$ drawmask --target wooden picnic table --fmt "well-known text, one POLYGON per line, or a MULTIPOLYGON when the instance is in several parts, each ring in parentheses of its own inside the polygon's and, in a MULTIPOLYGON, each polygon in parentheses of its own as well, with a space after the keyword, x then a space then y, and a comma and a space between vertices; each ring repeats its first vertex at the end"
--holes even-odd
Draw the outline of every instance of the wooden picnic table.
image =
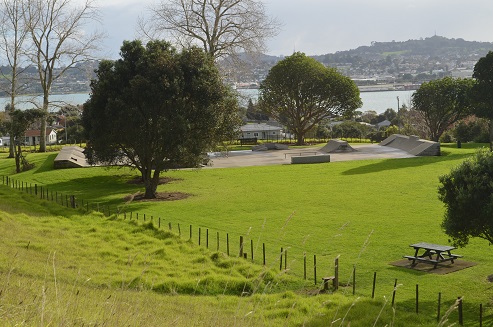
POLYGON ((456 247, 444 245, 433 244, 431 243, 422 242, 418 243, 409 245, 415 249, 414 256, 403 256, 412 261, 412 266, 413 266, 420 262, 431 264, 432 263, 436 269, 438 264, 449 261, 453 264, 455 259, 462 257, 461 255, 453 254, 450 251, 456 249, 456 247), (420 250, 424 253, 419 254, 420 250))

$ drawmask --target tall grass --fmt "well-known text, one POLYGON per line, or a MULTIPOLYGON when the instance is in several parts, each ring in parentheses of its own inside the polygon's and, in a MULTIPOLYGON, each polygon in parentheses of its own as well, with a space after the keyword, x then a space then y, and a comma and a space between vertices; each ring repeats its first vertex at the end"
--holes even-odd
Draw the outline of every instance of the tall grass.
MULTIPOLYGON (((327 165, 250 167, 233 169, 174 171, 167 173, 176 181, 159 187, 159 191, 177 191, 192 194, 187 200, 168 202, 124 202, 125 195, 134 193, 141 187, 126 182, 135 177, 135 173, 126 169, 114 170, 99 168, 53 171, 51 155, 33 154, 31 160, 38 164, 35 170, 14 177, 101 203, 111 203, 128 212, 139 212, 184 226, 194 225, 194 244, 198 227, 209 228, 212 236, 219 230, 223 241, 226 232, 235 243, 240 235, 253 240, 258 264, 262 242, 267 246, 267 264, 272 270, 272 276, 289 275, 289 279, 248 287, 250 296, 237 298, 226 294, 234 294, 247 283, 243 280, 235 287, 234 276, 210 278, 202 266, 206 262, 218 265, 233 259, 211 254, 202 246, 199 250, 202 256, 185 259, 176 273, 175 253, 168 255, 158 249, 138 250, 147 245, 146 235, 166 243, 163 232, 148 227, 115 220, 108 220, 96 215, 83 227, 78 227, 79 237, 66 249, 77 254, 83 246, 93 251, 74 259, 84 276, 91 279, 91 287, 113 290, 122 285, 138 293, 178 294, 206 294, 199 297, 208 302, 211 294, 221 294, 220 312, 240 325, 277 324, 336 325, 368 326, 369 320, 376 325, 408 326, 411 320, 415 326, 436 325, 436 299, 438 292, 442 292, 444 307, 452 306, 458 295, 465 297, 465 322, 478 322, 478 303, 484 303, 489 317, 491 290, 486 278, 491 272, 488 258, 484 256, 485 242, 475 240, 467 248, 458 250, 465 260, 477 262, 477 266, 451 274, 441 276, 416 272, 388 265, 409 252, 409 244, 421 241, 447 244, 447 238, 440 229, 443 207, 436 197, 437 178, 472 153, 472 149, 451 149, 445 149, 442 157, 331 163, 327 165), (318 277, 333 273, 333 259, 340 254, 340 273, 343 284, 337 295, 304 296, 299 294, 316 294, 321 285, 302 279, 303 253, 309 258, 317 254, 318 277), (125 269, 116 283, 112 277, 115 273, 112 269, 98 270, 95 266, 109 267, 108 262, 116 262, 125 269), (279 271, 279 249, 288 249, 287 271, 279 271), (420 315, 413 314, 415 284, 420 284, 420 315), (395 310, 388 304, 395 278, 399 280, 395 310), (376 299, 370 299, 373 272, 378 272, 376 299), (173 284, 174 279, 190 279, 190 275, 205 282, 173 284), (354 298, 351 285, 353 266, 356 266, 357 286, 354 298), (155 266, 167 261, 168 276, 155 266), (96 222, 103 221, 108 230, 102 232, 96 222), (124 265, 134 257, 138 267, 124 265)), ((44 203, 34 216, 48 224, 34 235, 51 241, 37 260, 44 262, 55 252, 55 258, 63 258, 61 250, 53 246, 52 242, 66 237, 66 231, 59 229, 61 216, 67 215, 79 218, 78 214, 44 203)), ((262 275, 262 269, 245 266, 244 259, 231 264, 244 279, 262 275)), ((74 274, 57 268, 57 284, 72 283, 74 274)), ((0 200, 1 209, 20 214, 27 206, 21 203, 5 204, 0 200)), ((10 174, 12 163, 7 159, 0 161, 0 173, 10 174)), ((0 265, 4 268, 15 253, 7 252, 0 265)), ((26 269, 36 280, 40 279, 39 269, 26 269)), ((36 242, 27 243, 25 236, 23 241, 13 245, 36 247, 36 242)), ((181 242, 168 233, 172 243, 181 242)), ((27 201, 33 197, 22 195, 27 201)), ((226 252, 222 240, 221 251, 226 252)), ((456 319, 453 311, 449 319, 456 319)))

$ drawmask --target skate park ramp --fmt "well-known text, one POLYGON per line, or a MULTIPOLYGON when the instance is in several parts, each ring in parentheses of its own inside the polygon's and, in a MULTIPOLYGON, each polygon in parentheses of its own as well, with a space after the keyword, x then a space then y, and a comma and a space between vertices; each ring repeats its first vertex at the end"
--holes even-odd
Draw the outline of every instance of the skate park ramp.
POLYGON ((57 156, 54 161, 54 169, 68 168, 72 168, 89 167, 91 166, 87 161, 83 148, 76 146, 64 146, 57 156))
POLYGON ((347 141, 345 141, 337 139, 331 139, 326 145, 319 150, 320 152, 329 153, 333 153, 350 152, 357 151, 349 145, 347 141))
POLYGON ((440 156, 440 143, 421 139, 416 136, 408 136, 397 134, 393 134, 384 140, 379 144, 382 146, 386 146, 395 148, 401 150, 405 151, 415 156, 440 156))

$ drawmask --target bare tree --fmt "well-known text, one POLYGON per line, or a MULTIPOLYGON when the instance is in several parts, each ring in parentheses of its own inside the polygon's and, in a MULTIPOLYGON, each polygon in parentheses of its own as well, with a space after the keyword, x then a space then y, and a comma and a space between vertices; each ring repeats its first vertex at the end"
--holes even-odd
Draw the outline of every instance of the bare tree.
POLYGON ((188 47, 193 44, 201 47, 216 60, 229 56, 235 58, 240 52, 255 53, 262 53, 265 49, 265 39, 277 35, 280 25, 275 19, 270 18, 266 15, 265 8, 262 2, 257 0, 163 0, 158 4, 150 8, 150 16, 146 19, 140 19, 140 30, 148 37, 152 39, 160 36, 164 33, 172 37, 177 44, 182 47, 188 47))
MULTIPOLYGON (((43 102, 40 106, 47 117, 49 111, 51 90, 53 83, 62 77, 67 70, 74 67, 78 64, 93 59, 103 35, 99 32, 89 33, 83 29, 89 23, 98 21, 99 13, 94 4, 94 0, 86 0, 80 5, 75 5, 80 1, 68 0, 25 0, 26 4, 24 12, 25 20, 34 49, 31 53, 30 58, 32 62, 36 67, 39 75, 39 80, 43 94, 43 102)), ((40 152, 46 152, 46 117, 41 123, 40 152)))
MULTIPOLYGON (((6 83, 2 83, 2 90, 7 93, 10 98, 9 108, 8 112, 13 111, 16 105, 16 96, 23 91, 24 85, 20 80, 24 69, 22 65, 25 61, 24 48, 27 31, 24 22, 22 8, 23 0, 1 0, 0 5, 0 48, 1 52, 0 56, 4 59, 7 64, 8 69, 1 71, 1 75, 6 83)), ((9 157, 15 157, 14 136, 10 130, 10 146, 9 157)), ((7 114, 6 119, 10 119, 10 115, 7 114)))

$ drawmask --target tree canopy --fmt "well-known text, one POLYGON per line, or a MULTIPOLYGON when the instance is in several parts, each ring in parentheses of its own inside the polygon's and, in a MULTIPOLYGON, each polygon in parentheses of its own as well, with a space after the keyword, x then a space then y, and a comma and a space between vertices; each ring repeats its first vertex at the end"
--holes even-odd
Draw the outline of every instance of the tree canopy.
POLYGON ((302 53, 297 52, 277 63, 269 72, 266 78, 260 85, 259 106, 270 116, 287 126, 289 130, 297 136, 297 144, 304 144, 304 135, 323 119, 339 115, 352 115, 362 104, 357 86, 351 79, 339 73, 334 68, 329 68, 302 53))
POLYGON ((473 79, 455 79, 450 77, 446 77, 441 79, 423 83, 417 91, 412 96, 412 104, 414 109, 422 113, 427 127, 428 127, 431 140, 438 141, 440 137, 452 124, 469 115, 471 106, 470 92, 474 83, 473 79))
POLYGON ((476 81, 476 83, 473 88, 473 97, 474 101, 473 112, 478 117, 485 118, 490 121, 490 150, 493 151, 493 74, 493 52, 490 51, 486 56, 479 59, 474 68, 473 77, 476 81))
POLYGON ((450 172, 450 173, 439 178, 441 184, 438 191, 440 200, 445 204, 446 211, 442 225, 446 234, 452 237, 454 244, 461 246, 465 246, 468 242, 470 237, 477 237, 485 239, 493 244, 493 153, 485 149, 481 149, 472 157, 466 160, 450 172))
POLYGON ((121 49, 121 59, 114 61, 102 61, 96 73, 98 78, 91 83, 92 95, 84 105, 83 122, 88 142, 86 152, 91 163, 123 164, 134 167, 140 171, 146 189, 145 198, 155 198, 160 173, 169 169, 185 166, 196 167, 201 164, 206 151, 210 150, 220 141, 236 137, 240 122, 238 117, 237 100, 233 93, 222 83, 220 76, 211 58, 198 48, 192 48, 178 53, 169 43, 162 41, 151 41, 145 46, 139 41, 125 41, 121 49))

